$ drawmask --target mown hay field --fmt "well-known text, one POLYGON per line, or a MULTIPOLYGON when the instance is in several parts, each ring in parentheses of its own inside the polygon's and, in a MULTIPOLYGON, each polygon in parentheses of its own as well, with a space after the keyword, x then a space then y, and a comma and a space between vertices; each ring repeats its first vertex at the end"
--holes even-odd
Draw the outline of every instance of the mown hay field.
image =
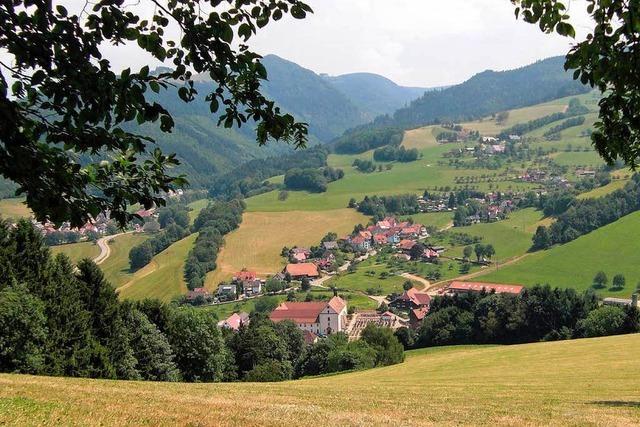
POLYGON ((499 347, 467 346, 438 348, 409 352, 407 360, 399 365, 352 373, 280 383, 195 384, 110 381, 40 377, 0 374, 0 425, 64 424, 69 425, 135 425, 308 426, 320 422, 324 425, 558 425, 562 426, 603 425, 627 426, 640 424, 640 378, 635 374, 640 368, 640 334, 622 336, 499 347), (252 396, 244 400, 238 396, 252 396))

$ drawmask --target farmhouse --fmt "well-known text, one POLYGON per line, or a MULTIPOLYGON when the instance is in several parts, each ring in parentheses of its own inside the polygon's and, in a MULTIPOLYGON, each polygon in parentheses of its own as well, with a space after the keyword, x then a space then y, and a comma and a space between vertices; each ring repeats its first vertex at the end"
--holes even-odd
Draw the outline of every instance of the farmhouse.
POLYGON ((242 282, 247 281, 255 280, 256 278, 256 272, 244 269, 234 274, 236 275, 233 276, 233 280, 242 282))
POLYGON ((270 319, 274 322, 279 322, 285 320, 292 320, 301 330, 311 332, 314 334, 324 336, 332 333, 344 331, 346 327, 347 315, 347 306, 345 301, 338 296, 334 296, 327 302, 283 302, 269 315, 270 319))
POLYGON ((399 242, 398 247, 401 251, 408 252, 416 245, 416 242, 412 240, 404 239, 399 242))
POLYGON ((428 311, 431 301, 431 297, 426 293, 418 292, 415 288, 411 288, 398 297, 392 301, 389 305, 394 308, 404 310, 411 310, 415 309, 424 308, 428 311))
POLYGON ((239 313, 234 313, 226 319, 218 322, 218 327, 229 329, 236 331, 240 328, 241 325, 247 325, 249 322, 249 314, 245 312, 239 313))
POLYGON ((522 292, 524 288, 522 285, 506 284, 500 284, 477 282, 473 282, 453 281, 446 289, 447 293, 459 294, 464 293, 471 293, 473 292, 478 293, 483 291, 487 292, 504 293, 508 293, 518 295, 522 292))
POLYGON ((245 297, 249 297, 261 294, 262 292, 262 288, 263 282, 257 278, 253 280, 242 281, 243 291, 245 297))
POLYGON ((314 278, 319 277, 318 269, 316 265, 312 263, 299 263, 295 264, 288 264, 285 268, 284 272, 289 274, 292 278, 296 280, 300 280, 303 278, 314 278))
POLYGON ((187 301, 191 301, 190 302, 194 301, 200 297, 206 299, 207 299, 211 296, 209 292, 204 287, 200 287, 189 291, 188 292, 186 296, 187 301))

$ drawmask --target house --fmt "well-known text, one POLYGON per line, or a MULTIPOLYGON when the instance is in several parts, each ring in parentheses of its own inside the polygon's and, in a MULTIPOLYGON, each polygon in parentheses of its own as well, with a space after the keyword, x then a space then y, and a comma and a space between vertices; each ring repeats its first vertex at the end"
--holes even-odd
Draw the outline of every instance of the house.
POLYGON ((379 246, 380 245, 384 245, 388 243, 387 238, 388 237, 384 235, 386 234, 374 234, 373 237, 374 244, 379 246))
POLYGON ((217 292, 218 296, 226 296, 231 297, 235 299, 237 291, 236 285, 234 284, 229 284, 223 283, 219 285, 217 292))
POLYGON ((421 307, 414 309, 410 310, 409 315, 409 323, 411 328, 414 329, 418 328, 421 324, 425 316, 428 314, 429 310, 427 307, 421 307))
POLYGON ((404 239, 400 241, 397 248, 404 252, 409 252, 416 244, 416 242, 412 240, 404 239))
POLYGON ((400 232, 400 236, 404 238, 416 238, 420 236, 422 232, 422 225, 418 224, 413 224, 415 225, 410 225, 402 228, 400 232))
POLYGON ((326 241, 322 243, 322 244, 325 250, 333 250, 338 249, 338 243, 335 241, 326 241))
POLYGON ((428 311, 430 306, 431 298, 427 293, 418 292, 415 288, 410 288, 412 289, 407 290, 401 295, 392 301, 390 302, 389 306, 398 309, 407 310, 411 310, 420 308, 424 308, 428 311))
POLYGON ((256 278, 256 272, 244 269, 234 274, 236 275, 233 276, 233 280, 242 282, 247 281, 255 280, 256 278))
POLYGON ((638 299, 638 294, 633 294, 631 299, 618 298, 608 297, 603 299, 603 305, 611 305, 624 307, 625 306, 631 306, 640 307, 638 299))
POLYGON ((454 294, 471 293, 473 292, 478 293, 484 291, 490 293, 490 292, 501 293, 507 293, 517 295, 521 294, 524 288, 522 285, 486 283, 480 282, 474 282, 452 281, 447 288, 447 293, 454 294))
POLYGON ((387 238, 387 243, 390 244, 398 244, 401 240, 399 233, 391 231, 389 231, 384 234, 387 238))
POLYGON ((243 288, 243 292, 246 297, 251 297, 262 293, 262 286, 263 284, 261 280, 257 279, 242 281, 243 288))
POLYGON ((303 338, 305 342, 305 344, 310 345, 314 344, 318 341, 319 337, 319 336, 312 332, 308 330, 303 330, 303 338))
POLYGON ((210 297, 211 295, 204 287, 200 287, 189 291, 188 292, 186 296, 186 300, 190 302, 194 301, 198 298, 200 297, 206 299, 210 297))
POLYGON ((218 322, 218 327, 223 328, 230 329, 235 331, 239 330, 240 326, 249 324, 249 314, 245 312, 239 313, 234 313, 226 319, 218 322))
POLYGON ((371 246, 371 242, 370 238, 366 238, 360 235, 359 235, 350 239, 350 243, 354 250, 364 252, 370 250, 371 246))
POLYGON ((292 302, 286 301, 280 304, 269 316, 272 321, 277 323, 286 320, 292 320, 301 330, 310 332, 316 335, 325 336, 337 332, 341 332, 346 329, 347 311, 347 306, 345 301, 338 296, 334 296, 327 302, 292 302))
POLYGON ((307 256, 305 253, 301 252, 300 253, 296 253, 292 254, 291 258, 296 261, 298 262, 302 262, 306 260, 307 260, 307 256))
POLYGON ((427 260, 434 260, 438 258, 439 258, 440 254, 438 252, 431 248, 428 248, 424 250, 422 257, 427 260))
POLYGON ((285 268, 284 272, 289 274, 292 279, 299 280, 303 278, 315 278, 319 277, 319 273, 316 265, 312 263, 298 263, 296 264, 288 264, 285 268))

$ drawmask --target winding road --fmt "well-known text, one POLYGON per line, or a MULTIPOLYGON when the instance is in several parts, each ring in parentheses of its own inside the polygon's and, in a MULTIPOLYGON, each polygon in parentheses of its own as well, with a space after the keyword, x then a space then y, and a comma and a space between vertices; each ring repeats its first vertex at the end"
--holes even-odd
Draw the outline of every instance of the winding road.
POLYGON ((126 232, 120 233, 113 235, 105 236, 97 240, 96 244, 97 244, 100 250, 99 255, 94 258, 93 262, 98 265, 102 264, 109 257, 111 253, 111 249, 109 243, 115 239, 116 237, 131 233, 133 233, 133 231, 126 232))

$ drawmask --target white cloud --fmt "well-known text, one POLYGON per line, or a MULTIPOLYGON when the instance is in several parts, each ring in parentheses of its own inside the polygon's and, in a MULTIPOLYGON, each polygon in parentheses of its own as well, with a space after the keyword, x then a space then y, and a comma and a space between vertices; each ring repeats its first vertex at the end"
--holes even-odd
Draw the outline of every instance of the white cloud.
MULTIPOLYGON (((549 56, 565 54, 570 48, 571 39, 541 33, 537 27, 515 19, 511 2, 505 0, 306 0, 316 12, 303 21, 287 17, 264 28, 249 43, 253 49, 262 54, 273 53, 318 72, 337 74, 366 71, 381 74, 401 84, 423 87, 458 83, 485 69, 507 69, 519 67, 549 56)), ((146 65, 154 66, 159 64, 135 46, 105 46, 105 55, 116 69, 146 65)), ((589 28, 589 20, 584 10, 586 6, 585 0, 567 0, 579 34, 589 28)), ((133 6, 134 10, 147 16, 154 12, 150 2, 143 1, 133 6)), ((84 0, 57 0, 74 12, 84 4, 84 0)))

